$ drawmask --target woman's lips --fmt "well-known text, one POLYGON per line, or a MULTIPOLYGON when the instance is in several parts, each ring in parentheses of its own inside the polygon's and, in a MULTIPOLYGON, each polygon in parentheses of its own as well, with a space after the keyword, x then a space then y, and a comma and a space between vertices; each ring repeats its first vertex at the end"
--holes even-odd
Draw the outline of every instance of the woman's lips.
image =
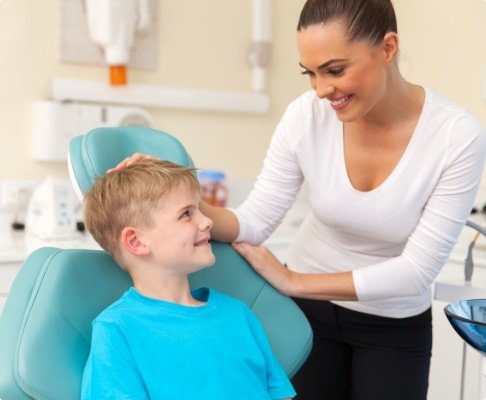
POLYGON ((348 95, 335 99, 327 99, 331 102, 330 103, 334 110, 338 111, 343 109, 346 107, 353 96, 354 95, 348 95))

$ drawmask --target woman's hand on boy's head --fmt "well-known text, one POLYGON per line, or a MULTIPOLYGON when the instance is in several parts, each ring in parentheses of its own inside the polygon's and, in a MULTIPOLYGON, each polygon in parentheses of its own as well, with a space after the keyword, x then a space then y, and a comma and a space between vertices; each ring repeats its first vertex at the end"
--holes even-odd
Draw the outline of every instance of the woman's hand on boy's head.
POLYGON ((146 154, 139 153, 135 153, 131 156, 126 158, 119 163, 114 167, 107 170, 107 173, 125 168, 134 163, 143 160, 152 159, 156 159, 156 157, 146 154))

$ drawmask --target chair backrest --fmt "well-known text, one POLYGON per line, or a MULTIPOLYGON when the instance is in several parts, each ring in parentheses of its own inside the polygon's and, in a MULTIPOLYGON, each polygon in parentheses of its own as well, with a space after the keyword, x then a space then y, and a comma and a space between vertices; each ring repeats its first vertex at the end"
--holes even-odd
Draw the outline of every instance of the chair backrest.
POLYGON ((42 399, 79 399, 81 377, 90 347, 91 322, 96 315, 119 297, 130 284, 130 277, 119 268, 106 252, 90 250, 63 250, 55 248, 42 248, 31 253, 20 269, 10 290, 0 321, 0 399, 7 400, 42 399))
MULTIPOLYGON (((119 268, 109 255, 103 251, 42 248, 31 254, 25 262, 17 276, 9 294, 0 322, 0 400, 45 399, 66 400, 79 398, 81 378, 90 347, 91 322, 98 313, 118 298, 132 284, 129 276, 119 268)), ((213 242, 213 248, 216 258, 215 265, 190 275, 191 287, 208 286, 244 301, 261 320, 276 356, 289 376, 293 376, 307 358, 312 345, 312 333, 307 319, 291 299, 279 293, 252 270, 245 260, 227 244, 213 242)), ((73 139, 70 146, 70 161, 73 177, 77 179, 81 192, 88 190, 96 177, 134 152, 143 152, 186 165, 192 165, 192 161, 178 141, 168 134, 145 128, 106 128, 93 131, 84 136, 73 139), (150 145, 142 144, 147 139, 150 145), (110 161, 103 161, 108 156, 110 161)))

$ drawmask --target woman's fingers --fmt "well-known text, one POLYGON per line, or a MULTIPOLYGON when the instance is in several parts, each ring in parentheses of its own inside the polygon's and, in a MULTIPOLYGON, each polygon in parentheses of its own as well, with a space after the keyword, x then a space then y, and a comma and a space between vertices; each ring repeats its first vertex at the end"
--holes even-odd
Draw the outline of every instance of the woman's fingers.
POLYGON ((255 270, 258 273, 271 284, 283 293, 287 293, 290 288, 290 283, 291 275, 289 271, 275 256, 272 252, 265 247, 259 246, 253 246, 245 242, 233 242, 232 246, 241 256, 245 258, 248 262, 255 270))
POLYGON ((114 167, 107 170, 107 172, 111 172, 117 170, 125 168, 130 165, 136 162, 142 160, 151 159, 155 159, 157 158, 151 155, 140 153, 135 153, 131 156, 126 158, 120 162, 114 167))

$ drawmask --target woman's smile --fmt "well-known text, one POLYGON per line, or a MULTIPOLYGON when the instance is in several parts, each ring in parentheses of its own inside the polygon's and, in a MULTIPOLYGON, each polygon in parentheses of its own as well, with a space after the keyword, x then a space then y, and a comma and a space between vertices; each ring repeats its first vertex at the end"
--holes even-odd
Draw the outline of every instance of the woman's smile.
POLYGON ((352 99, 354 95, 347 95, 337 98, 328 98, 331 104, 332 108, 336 111, 341 111, 345 109, 352 99))

